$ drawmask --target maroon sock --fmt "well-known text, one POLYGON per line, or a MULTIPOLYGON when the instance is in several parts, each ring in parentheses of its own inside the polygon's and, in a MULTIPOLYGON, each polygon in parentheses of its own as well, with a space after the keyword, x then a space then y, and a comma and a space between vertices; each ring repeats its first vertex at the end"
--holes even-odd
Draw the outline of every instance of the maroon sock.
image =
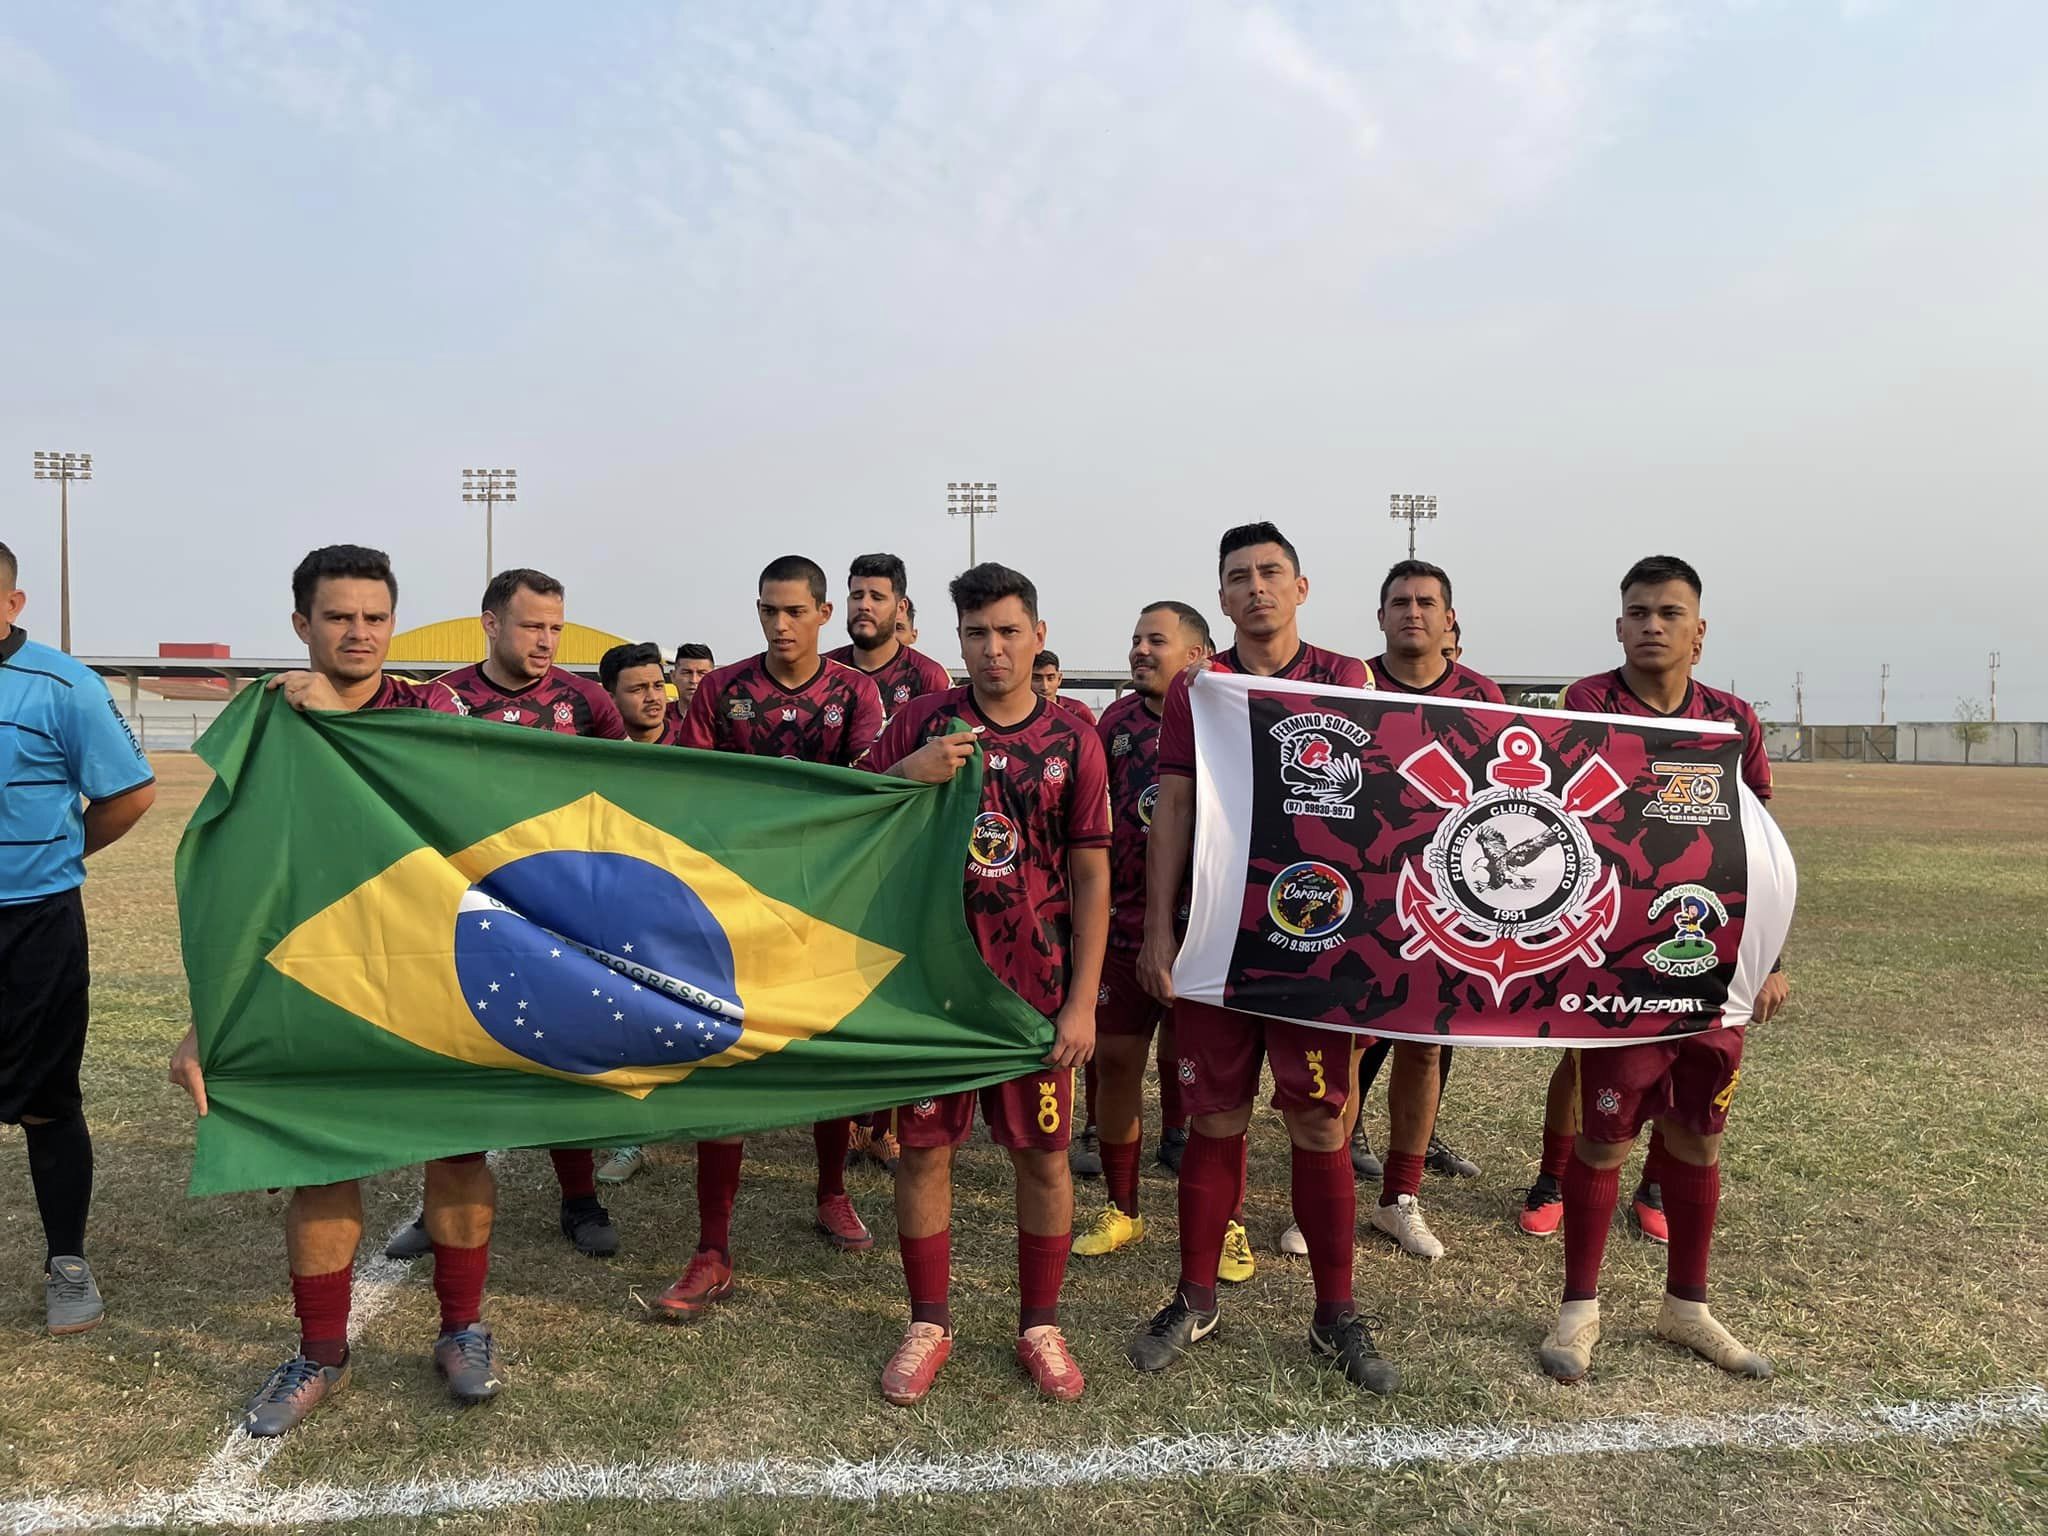
POLYGON ((912 1237, 899 1234, 899 1244, 911 1306, 912 1321, 932 1323, 951 1333, 952 1321, 949 1304, 950 1262, 950 1228, 928 1237, 912 1237))
POLYGON ((1539 1173, 1561 1181, 1569 1167, 1575 1150, 1575 1135, 1570 1132, 1553 1132, 1546 1130, 1542 1136, 1542 1148, 1539 1173))
POLYGON ((1178 1198, 1181 1259, 1180 1290, 1185 1303, 1199 1312, 1215 1310, 1217 1273, 1225 1231, 1242 1192, 1241 1177, 1246 1136, 1212 1138, 1195 1131, 1190 1137, 1181 1169, 1178 1198))
POLYGON ((561 1196, 564 1201, 596 1197, 594 1152, 587 1149, 558 1150, 549 1153, 559 1183, 561 1196))
POLYGON ((1563 1297, 1565 1301, 1591 1300, 1597 1297, 1599 1275, 1610 1227, 1617 1204, 1620 1173, 1618 1168, 1595 1170, 1574 1155, 1562 1181, 1566 1273, 1563 1297))
POLYGON ((1187 1118, 1182 1102, 1182 1091, 1175 1064, 1162 1058, 1158 1063, 1159 1090, 1163 1128, 1187 1129, 1187 1118))
POLYGON ((1316 1298, 1316 1323, 1324 1325, 1353 1310, 1353 1264, 1356 1218, 1356 1183, 1347 1148, 1317 1152, 1294 1146, 1292 1150, 1292 1202, 1295 1219, 1307 1244, 1316 1298))
POLYGON ((1020 1335, 1030 1328, 1055 1325, 1057 1321, 1057 1305, 1071 1247, 1071 1233, 1052 1236, 1032 1234, 1019 1229, 1017 1246, 1020 1296, 1018 1331, 1020 1335))
POLYGON ((699 1250, 710 1250, 730 1262, 730 1227, 744 1152, 744 1143, 699 1142, 697 1146, 697 1191, 700 1229, 699 1250))
POLYGON ((849 1118, 814 1123, 813 1132, 817 1161, 817 1201, 822 1204, 827 1198, 845 1195, 845 1161, 851 1143, 853 1123, 849 1118))
POLYGON ((1104 1140, 1099 1143, 1106 1189, 1112 1203, 1126 1215, 1135 1217, 1138 1213, 1139 1169, 1142 1141, 1141 1137, 1128 1143, 1115 1143, 1104 1140))
POLYGON ((1382 1187, 1378 1202, 1382 1206, 1394 1205, 1400 1195, 1419 1196, 1425 1164, 1425 1156, 1389 1150, 1383 1160, 1382 1187))
POLYGON ((1092 1057, 1084 1066, 1083 1077, 1085 1115, 1084 1126, 1091 1128, 1097 1126, 1096 1111, 1098 1084, 1098 1069, 1096 1061, 1092 1057))
POLYGON ((347 1332, 351 1305, 352 1265, 323 1275, 291 1275, 294 1309, 301 1328, 300 1354, 324 1366, 341 1366, 348 1358, 347 1332))
POLYGON ((433 1283, 440 1310, 440 1330, 445 1334, 469 1327, 479 1321, 482 1295, 488 1271, 490 1250, 488 1242, 475 1247, 453 1247, 436 1242, 433 1246, 435 1259, 433 1283))
POLYGON ((1675 1297, 1705 1304, 1710 1253, 1720 1194, 1719 1165, 1698 1168, 1667 1156, 1646 1164, 1645 1177, 1660 1183, 1669 1232, 1666 1291, 1675 1297))

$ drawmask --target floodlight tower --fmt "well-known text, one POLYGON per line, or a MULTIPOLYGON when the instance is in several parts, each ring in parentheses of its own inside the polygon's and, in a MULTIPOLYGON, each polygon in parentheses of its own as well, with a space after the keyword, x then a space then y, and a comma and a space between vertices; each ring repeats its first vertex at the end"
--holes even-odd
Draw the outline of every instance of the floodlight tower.
POLYGON ((35 451, 34 456, 34 477, 39 480, 56 480, 60 486, 60 649, 69 654, 72 648, 68 506, 69 483, 89 481, 92 477, 92 454, 86 453, 35 451))
POLYGON ((516 469, 464 469, 463 498, 466 503, 482 503, 486 509, 486 586, 497 573, 494 560, 494 512, 496 504, 516 502, 516 469))
POLYGON ((1996 698, 1997 676, 2002 663, 2001 652, 1994 650, 1989 654, 1989 723, 1997 723, 1997 705, 1996 698))
POLYGON ((1405 520, 1408 525, 1408 556, 1412 561, 1416 554, 1416 525, 1418 521, 1435 520, 1437 516, 1437 497, 1432 494, 1413 494, 1395 493, 1390 496, 1390 517, 1395 520, 1405 520))
POLYGON ((1880 684, 1880 697, 1879 726, 1887 723, 1888 682, 1891 669, 1889 663, 1881 663, 1880 684))
POLYGON ((947 488, 948 515, 968 518, 970 550, 970 566, 977 564, 976 539, 976 522, 979 517, 996 515, 997 507, 997 482, 949 482, 947 488))

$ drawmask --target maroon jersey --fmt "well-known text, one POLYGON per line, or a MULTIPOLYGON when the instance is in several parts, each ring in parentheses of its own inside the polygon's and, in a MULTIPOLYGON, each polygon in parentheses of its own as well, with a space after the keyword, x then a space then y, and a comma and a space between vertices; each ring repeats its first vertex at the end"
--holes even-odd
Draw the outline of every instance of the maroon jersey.
POLYGON ((1055 704, 1080 718, 1087 723, 1093 725, 1098 723, 1096 714, 1087 704, 1075 698, 1063 695, 1055 696, 1055 704))
POLYGON ((1450 663, 1434 682, 1422 687, 1411 687, 1395 676, 1384 654, 1367 664, 1374 681, 1372 686, 1381 691, 1478 701, 1500 704, 1505 701, 1500 689, 1489 679, 1459 664, 1450 663))
POLYGON ((784 689, 768 669, 763 655, 713 670, 700 684, 684 720, 679 745, 849 767, 860 760, 881 730, 884 715, 875 683, 855 669, 822 657, 813 676, 797 689, 784 689))
POLYGON ((654 745, 677 746, 683 745, 683 735, 684 717, 674 709, 674 701, 670 701, 669 708, 664 712, 660 733, 644 744, 654 745))
POLYGON ((951 689, 953 683, 945 668, 933 659, 906 645, 901 645, 891 660, 873 671, 867 671, 859 665, 857 649, 850 644, 827 653, 827 659, 849 667, 871 680, 876 686, 885 718, 917 698, 951 689))
POLYGON ((359 708, 366 710, 401 708, 420 708, 448 714, 460 714, 465 712, 455 694, 440 681, 418 683, 385 673, 377 692, 359 708))
POLYGON ((1111 834, 1105 759, 1095 731, 1068 713, 1039 703, 1025 720, 1008 728, 988 722, 974 705, 970 686, 917 700, 895 715, 870 754, 867 765, 884 772, 931 739, 949 734, 956 717, 983 728, 984 772, 980 810, 972 831, 964 875, 967 921, 983 960, 1005 985, 1049 1018, 1065 1001, 1070 969, 1071 915, 1068 863, 1070 849, 1109 846, 1111 834))
POLYGON ((626 738, 624 724, 611 697, 597 684, 555 667, 538 681, 517 690, 502 689, 486 677, 480 663, 446 673, 437 681, 454 695, 461 713, 478 718, 552 731, 556 733, 617 740, 626 738))
MULTIPOLYGON (((1187 673, 1176 675, 1168 690, 1161 723, 1158 764, 1160 774, 1193 779, 1196 759, 1187 673)), ((1303 643, 1285 666, 1272 676, 1276 679, 1351 688, 1374 687, 1374 674, 1362 661, 1303 643)), ((1210 667, 1218 672, 1243 673, 1248 671, 1239 658, 1236 645, 1210 659, 1210 667)))
POLYGON ((1560 706, 1567 710, 1655 718, 1717 721, 1736 725, 1745 736, 1741 771, 1745 783, 1761 801, 1772 796, 1772 777, 1760 721, 1749 704, 1736 696, 1689 679, 1681 706, 1667 715, 1652 708, 1630 690, 1620 669, 1578 680, 1565 690, 1560 706))
POLYGON ((1158 795, 1158 742, 1161 722, 1140 693, 1132 692, 1116 700, 1102 713, 1096 728, 1106 756, 1112 822, 1110 946, 1133 952, 1142 946, 1145 910, 1147 849, 1152 811, 1158 795))

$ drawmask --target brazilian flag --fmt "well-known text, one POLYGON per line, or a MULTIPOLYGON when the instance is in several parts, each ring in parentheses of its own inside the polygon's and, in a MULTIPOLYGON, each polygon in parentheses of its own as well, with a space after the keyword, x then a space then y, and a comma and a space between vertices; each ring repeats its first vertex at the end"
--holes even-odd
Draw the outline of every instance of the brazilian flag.
POLYGON ((1051 1026, 987 971, 964 924, 960 870, 979 799, 979 761, 943 788, 798 762, 576 738, 418 710, 298 714, 267 689, 247 689, 197 745, 217 777, 186 830, 176 862, 183 951, 211 1110, 199 1125, 192 1194, 328 1182, 494 1147, 584 1145, 724 1135, 879 1109, 1029 1073, 1050 1046, 1051 1026))

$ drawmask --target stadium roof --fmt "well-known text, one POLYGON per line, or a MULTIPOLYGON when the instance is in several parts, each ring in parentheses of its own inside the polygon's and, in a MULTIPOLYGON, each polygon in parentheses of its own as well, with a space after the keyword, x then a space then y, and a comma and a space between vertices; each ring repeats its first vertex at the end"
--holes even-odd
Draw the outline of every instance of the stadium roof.
MULTIPOLYGON (((482 661, 487 653, 487 642, 479 616, 472 615, 413 628, 393 636, 388 661, 409 670, 418 664, 446 662, 460 666, 482 661)), ((557 661, 566 667, 595 667, 609 648, 627 642, 626 638, 573 623, 566 623, 558 644, 557 661)))

